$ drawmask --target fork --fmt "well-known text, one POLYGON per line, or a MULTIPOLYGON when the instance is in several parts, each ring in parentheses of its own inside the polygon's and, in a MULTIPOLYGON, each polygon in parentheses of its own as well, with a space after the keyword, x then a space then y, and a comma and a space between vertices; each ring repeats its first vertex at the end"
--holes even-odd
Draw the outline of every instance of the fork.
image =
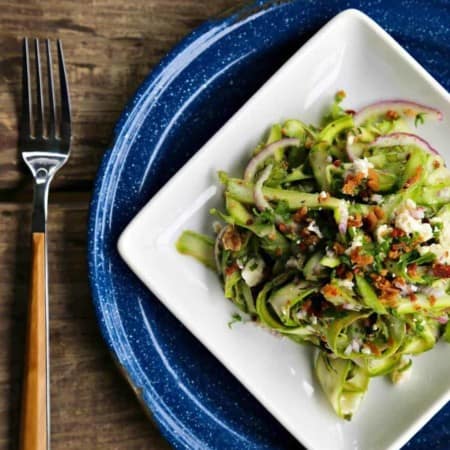
POLYGON ((46 227, 49 186, 55 174, 69 159, 71 136, 71 117, 69 93, 61 40, 57 41, 58 66, 60 85, 60 112, 58 121, 57 114, 53 70, 51 42, 46 39, 47 70, 47 102, 44 101, 40 52, 40 44, 38 39, 34 39, 36 96, 33 114, 33 100, 30 73, 31 65, 28 38, 23 41, 23 101, 19 135, 19 149, 34 178, 34 188, 32 222, 32 255, 31 278, 23 385, 20 442, 20 450, 50 450, 50 406, 49 383, 49 312, 47 266, 47 250, 46 227))

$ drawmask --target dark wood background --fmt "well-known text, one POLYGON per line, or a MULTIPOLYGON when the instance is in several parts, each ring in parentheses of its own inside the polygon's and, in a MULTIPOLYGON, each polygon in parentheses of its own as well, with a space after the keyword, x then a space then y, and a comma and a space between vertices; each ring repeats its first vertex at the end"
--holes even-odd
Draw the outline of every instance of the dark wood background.
POLYGON ((90 193, 97 168, 110 139, 113 126, 127 100, 150 70, 166 52, 187 33, 203 21, 241 4, 239 0, 202 1, 198 0, 56 0, 0 1, 0 301, 0 450, 15 448, 23 350, 23 336, 29 265, 29 243, 31 179, 20 161, 17 150, 17 114, 21 91, 21 40, 24 36, 63 39, 72 97, 74 135, 71 158, 52 184, 49 219, 49 253, 51 334, 52 450, 66 449, 101 450, 169 449, 157 428, 145 415, 129 387, 117 371, 98 331, 91 303, 86 264, 86 222, 90 193))

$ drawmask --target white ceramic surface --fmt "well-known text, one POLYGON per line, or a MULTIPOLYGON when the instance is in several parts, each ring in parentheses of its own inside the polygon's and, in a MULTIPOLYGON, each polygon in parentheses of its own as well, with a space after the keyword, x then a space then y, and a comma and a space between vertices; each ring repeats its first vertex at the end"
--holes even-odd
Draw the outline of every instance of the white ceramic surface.
POLYGON ((185 228, 212 234, 210 208, 222 205, 221 188, 216 175, 219 169, 238 175, 251 150, 271 124, 289 118, 297 118, 316 124, 337 91, 343 89, 349 94, 344 104, 353 110, 379 99, 402 98, 418 101, 441 109, 445 116, 443 123, 425 125, 420 131, 450 162, 450 95, 385 32, 368 17, 356 10, 347 10, 337 16, 325 26, 296 53, 166 185, 142 210, 121 235, 118 246, 121 255, 134 272, 187 327, 252 393, 291 433, 310 450, 379 450, 399 448, 450 399, 450 346, 440 342, 432 351, 415 358, 412 377, 405 385, 393 386, 387 379, 373 379, 360 409, 352 421, 348 423, 336 417, 315 380, 312 369, 312 350, 276 337, 252 324, 237 324, 231 331, 227 325, 234 310, 233 305, 223 297, 222 289, 216 275, 192 259, 177 253, 173 243, 185 228))

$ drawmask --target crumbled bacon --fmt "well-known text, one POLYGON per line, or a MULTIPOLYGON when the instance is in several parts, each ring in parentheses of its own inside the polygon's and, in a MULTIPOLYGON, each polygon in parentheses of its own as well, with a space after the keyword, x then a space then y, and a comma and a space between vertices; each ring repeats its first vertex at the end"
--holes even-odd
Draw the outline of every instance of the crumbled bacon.
POLYGON ((318 202, 320 203, 324 202, 330 198, 330 194, 327 192, 323 191, 319 193, 318 198, 318 202))
POLYGON ((350 258, 353 264, 357 266, 364 267, 368 265, 373 263, 374 259, 372 255, 365 255, 360 253, 360 247, 357 247, 352 250, 350 254, 350 258))
POLYGON ((344 264, 340 264, 340 265, 336 267, 336 275, 340 278, 344 278, 346 275, 347 269, 346 271, 346 266, 344 264))
POLYGON ((378 218, 374 211, 371 211, 364 217, 363 221, 366 228, 371 232, 375 231, 378 222, 378 218))
POLYGON ((356 227, 358 228, 362 226, 362 224, 363 224, 361 215, 357 213, 353 216, 351 216, 348 218, 347 225, 349 227, 356 227))
POLYGON ((338 242, 334 242, 332 248, 337 255, 341 255, 345 253, 345 247, 341 244, 338 242))
POLYGON ((374 343, 369 341, 370 342, 366 342, 366 344, 374 355, 376 356, 380 356, 381 354, 381 352, 379 348, 374 343))
POLYGON ((403 187, 406 188, 407 188, 419 181, 421 175, 423 170, 422 166, 418 166, 413 176, 410 177, 406 182, 403 187))
POLYGON ((385 214, 384 213, 383 209, 380 206, 376 205, 378 206, 374 206, 373 211, 377 218, 381 220, 382 219, 383 219, 385 214))
POLYGON ((341 160, 337 159, 333 162, 333 165, 336 167, 340 167, 341 163, 341 160))
POLYGON ((387 304, 392 305, 397 298, 401 290, 393 286, 392 282, 385 277, 378 274, 373 273, 369 276, 372 278, 374 286, 377 288, 380 293, 380 298, 387 304))
POLYGON ((227 276, 229 276, 239 269, 238 265, 234 262, 233 264, 225 268, 225 272, 227 276))
POLYGON ((362 184, 362 182, 364 179, 364 174, 360 172, 359 172, 355 174, 348 174, 345 180, 344 187, 343 185, 342 191, 344 194, 351 195, 356 195, 356 191, 358 187, 362 184))
POLYGON ((413 263, 407 266, 407 274, 411 277, 415 277, 418 275, 417 270, 417 264, 415 263, 413 263))
POLYGON ((294 222, 299 223, 301 223, 307 215, 308 214, 308 210, 306 206, 303 206, 294 213, 293 218, 294 222))
POLYGON ((278 226, 279 231, 282 233, 287 233, 289 230, 286 224, 282 223, 281 222, 278 226))
POLYGON ((429 301, 431 306, 434 306, 437 300, 435 296, 434 295, 430 295, 429 297, 429 301))
POLYGON ((372 191, 376 192, 380 189, 379 182, 379 178, 377 173, 374 169, 370 168, 368 170, 368 176, 367 185, 372 191))
POLYGON ((398 228, 394 228, 391 233, 392 238, 399 238, 404 236, 407 234, 404 231, 398 228))
POLYGON ((434 160, 433 162, 433 166, 435 169, 439 168, 441 164, 440 163, 438 160, 434 160))
POLYGON ((450 278, 450 265, 440 264, 441 263, 437 263, 433 265, 432 270, 433 274, 438 277, 445 278, 450 278))
POLYGON ((333 297, 335 297, 339 295, 339 290, 337 287, 330 284, 326 284, 322 289, 322 293, 326 296, 333 297))
POLYGON ((303 228, 299 233, 299 234, 301 238, 301 243, 305 245, 307 247, 314 246, 319 242, 320 238, 314 233, 305 228, 303 228))
POLYGON ((386 117, 390 120, 394 120, 398 119, 399 116, 397 112, 392 110, 388 110, 386 113, 386 117))
POLYGON ((238 251, 241 249, 242 243, 241 236, 238 230, 232 225, 228 225, 222 237, 222 242, 224 250, 238 251))

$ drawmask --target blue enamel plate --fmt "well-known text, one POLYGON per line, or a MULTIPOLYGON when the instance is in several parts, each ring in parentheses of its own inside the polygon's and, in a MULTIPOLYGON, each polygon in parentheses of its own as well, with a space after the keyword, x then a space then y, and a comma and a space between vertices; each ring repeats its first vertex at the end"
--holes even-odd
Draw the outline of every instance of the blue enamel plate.
MULTIPOLYGON (((98 173, 92 200, 89 223, 89 272, 94 302, 101 330, 108 346, 145 407, 153 416, 167 440, 177 449, 292 449, 301 447, 210 353, 178 322, 125 265, 116 251, 118 237, 134 216, 165 183, 298 48, 327 21, 343 9, 354 6, 371 16, 403 46, 446 88, 450 88, 450 9, 444 0, 352 1, 326 0, 295 0, 291 1, 261 1, 247 7, 229 17, 207 22, 182 41, 152 72, 139 89, 125 110, 116 128, 113 146, 105 155, 98 173)), ((450 449, 450 405, 448 405, 405 446, 409 449, 450 449)))

